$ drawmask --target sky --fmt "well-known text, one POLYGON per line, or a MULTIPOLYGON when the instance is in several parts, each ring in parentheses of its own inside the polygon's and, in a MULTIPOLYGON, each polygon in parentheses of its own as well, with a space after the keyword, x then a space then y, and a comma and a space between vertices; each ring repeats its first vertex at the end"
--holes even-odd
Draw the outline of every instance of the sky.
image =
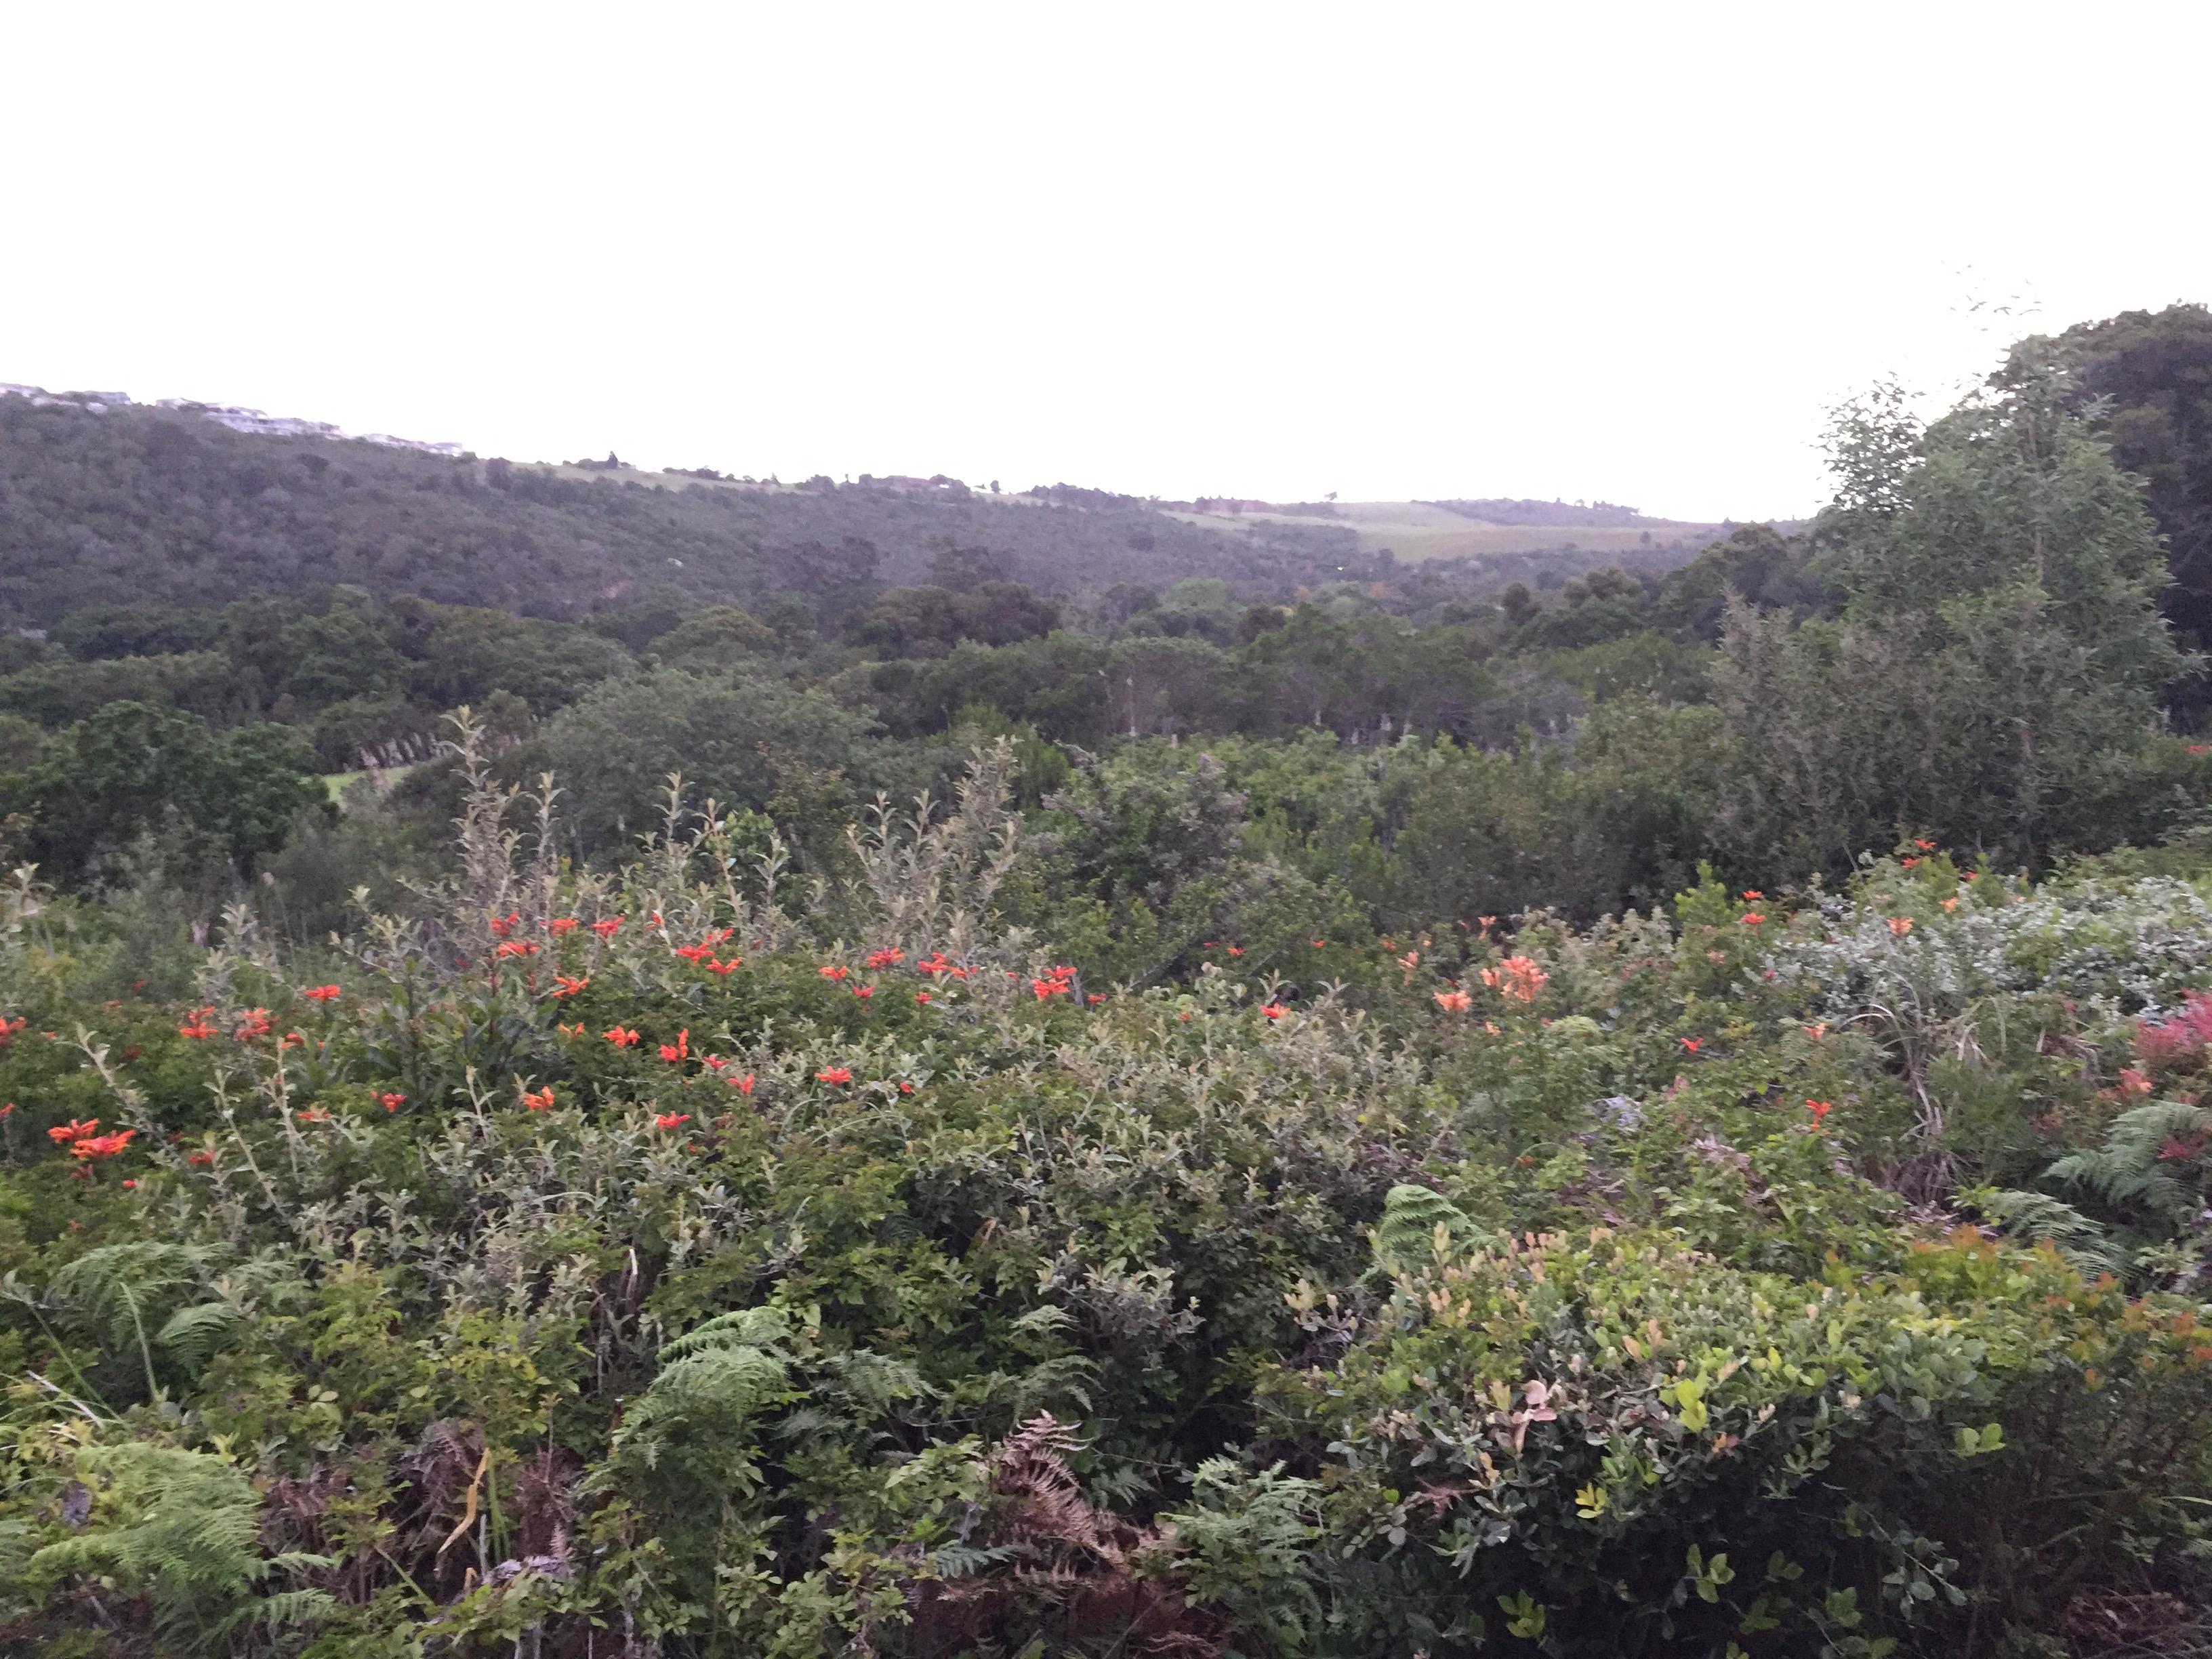
POLYGON ((1163 496, 1604 499, 1682 519, 1796 517, 1820 500, 1823 410, 1887 374, 1938 408, 1971 386, 2019 334, 2212 294, 2201 74, 2212 58, 2212 6, 2196 4, 1626 5, 769 5, 211 4, 9 7, 9 179, 0 204, 0 380, 223 401, 534 460, 602 456, 761 476, 942 473, 1017 488, 1060 481, 1163 496))

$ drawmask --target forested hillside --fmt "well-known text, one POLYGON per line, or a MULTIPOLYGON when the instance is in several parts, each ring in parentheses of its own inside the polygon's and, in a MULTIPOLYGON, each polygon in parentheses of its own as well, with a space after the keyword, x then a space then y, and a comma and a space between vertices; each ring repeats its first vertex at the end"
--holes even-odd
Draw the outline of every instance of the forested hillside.
POLYGON ((184 411, 125 407, 94 415, 78 407, 0 395, 0 616, 15 626, 49 626, 88 605, 153 600, 209 605, 260 593, 317 603, 336 585, 556 617, 719 601, 834 617, 874 586, 920 581, 934 550, 948 543, 985 548, 1007 577, 1055 592, 1206 575, 1283 595, 1356 553, 1350 533, 1255 528, 1233 537, 1194 528, 1130 498, 1096 490, 1045 489, 995 499, 958 485, 835 484, 825 477, 793 487, 616 468, 550 467, 444 457, 371 444, 237 432, 184 411))
POLYGON ((24 1655, 688 1659, 1352 1659, 1458 1656, 2087 1659, 2212 1651, 2212 770, 2189 605, 2208 444, 2197 307, 2021 343, 1985 389, 1929 424, 1885 388, 1835 412, 1832 499, 1804 526, 1736 526, 1674 568, 1553 568, 1525 582, 1223 537, 1091 491, 988 502, 875 484, 805 491, 526 469, 206 432, 161 463, 164 416, 10 409, 0 562, 62 573, 0 669, 0 1352, 11 1407, 0 1489, 0 1645, 24 1655))

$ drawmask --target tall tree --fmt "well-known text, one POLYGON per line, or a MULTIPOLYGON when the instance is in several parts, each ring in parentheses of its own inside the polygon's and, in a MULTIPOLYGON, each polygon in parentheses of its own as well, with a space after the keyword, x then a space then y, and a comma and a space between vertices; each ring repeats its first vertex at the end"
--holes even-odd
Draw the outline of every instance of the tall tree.
POLYGON ((2069 379, 2050 354, 2017 356, 2005 385, 1918 432, 1888 389, 1841 412, 1830 434, 1837 497, 1814 526, 1815 569, 1844 599, 1840 619, 1798 623, 1735 603, 1726 622, 1716 689, 1733 746, 1733 830, 1754 867, 1845 866, 1857 853, 1923 830, 2009 860, 2039 862, 2063 849, 2107 843, 2136 830, 2159 803, 2142 788, 2160 693, 2185 663, 2154 601, 2167 576, 2159 537, 2139 492, 2069 404, 2069 379))

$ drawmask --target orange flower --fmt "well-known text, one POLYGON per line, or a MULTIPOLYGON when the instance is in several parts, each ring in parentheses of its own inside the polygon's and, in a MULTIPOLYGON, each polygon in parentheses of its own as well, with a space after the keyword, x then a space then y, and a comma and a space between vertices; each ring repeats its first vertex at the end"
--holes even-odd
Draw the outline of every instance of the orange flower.
POLYGON ((121 1152, 135 1137, 137 1130, 126 1128, 102 1136, 76 1140, 70 1147, 71 1156, 84 1160, 100 1160, 113 1157, 121 1152))
POLYGON ((59 1145, 66 1145, 94 1136, 99 1128, 100 1119, 95 1118, 81 1121, 74 1120, 66 1125, 50 1127, 46 1132, 50 1139, 59 1145))
POLYGON ((1312 949, 1322 949, 1326 948, 1327 941, 1321 939, 1316 939, 1311 941, 1312 949))
POLYGON ((756 1082, 755 1074, 749 1073, 741 1078, 727 1079, 735 1089, 743 1096, 750 1097, 754 1091, 756 1082))
POLYGON ((581 1036, 586 1029, 580 1020, 572 1024, 564 1023, 556 1023, 556 1030, 564 1036, 581 1036))
POLYGON ((818 970, 820 976, 833 981, 842 981, 848 977, 849 970, 843 965, 823 966, 818 970))
POLYGON ((1685 1037, 1679 1040, 1685 1051, 1694 1054, 1700 1049, 1703 1041, 1702 1037, 1685 1037))
POLYGON ((1532 1003, 1538 993, 1548 981, 1548 976, 1533 959, 1522 954, 1506 957, 1499 966, 1507 981, 1501 988, 1503 994, 1527 1003, 1532 1003))
POLYGON ((11 1022, 4 1017, 0 1017, 0 1048, 7 1047, 14 1036, 24 1029, 27 1017, 18 1017, 11 1022))
POLYGON ((925 991, 916 993, 915 998, 915 1003, 922 1005, 928 1005, 933 1000, 931 994, 925 991))
POLYGON ((1938 843, 1931 840, 1917 838, 1911 843, 1923 853, 1934 853, 1937 848, 1938 843))
POLYGON ((563 935, 576 929, 580 924, 578 919, 572 916, 551 919, 548 924, 548 931, 556 936, 563 935))
POLYGON ((379 1103, 387 1113, 392 1113, 409 1098, 404 1092, 383 1092, 377 1097, 379 1103))
POLYGON ((330 1121, 330 1114, 321 1108, 306 1108, 296 1111, 295 1115, 299 1121, 310 1124, 317 1124, 330 1121))
POLYGON ((623 918, 617 916, 597 921, 592 924, 592 930, 604 940, 611 939, 623 924, 623 918))
POLYGON ((494 951, 495 958, 528 957, 538 954, 539 947, 534 941, 507 941, 498 945, 494 951))
POLYGON ((1820 1042, 1825 1036, 1826 1028, 1824 1022, 1802 1028, 1809 1039, 1814 1042, 1820 1042))
POLYGON ((590 984, 590 975, 576 977, 556 972, 556 985, 551 994, 556 1000, 575 996, 590 984))
POLYGON ((659 1056, 665 1063, 678 1064, 689 1058, 688 1028, 680 1031, 677 1043, 659 1045, 659 1056))
POLYGON ((528 1109, 533 1111, 544 1111, 551 1109, 555 1103, 555 1091, 550 1085, 538 1091, 524 1092, 521 1097, 522 1104, 528 1109))
POLYGON ((843 1085, 851 1083, 853 1074, 849 1067, 833 1066, 817 1073, 817 1080, 826 1084, 843 1085))
POLYGON ((892 948, 878 949, 866 958, 866 965, 872 969, 880 969, 895 965, 903 960, 904 953, 902 950, 892 948))
POLYGON ((1763 900, 1765 896, 1762 890, 1744 890, 1742 896, 1746 901, 1753 901, 1763 900))
POLYGON ((1813 1125, 1817 1130, 1824 1122, 1825 1119, 1832 1109, 1832 1103, 1808 1098, 1805 1102, 1805 1105, 1813 1120, 1813 1125))
POLYGON ((872 985, 853 988, 853 994, 858 1000, 872 1000, 875 988, 872 985))
POLYGON ((1288 1011, 1284 1006, 1276 1001, 1262 1006, 1259 1011, 1270 1022, 1279 1021, 1288 1011))
POLYGON ((1227 954, 1232 957, 1240 957, 1244 952, 1243 948, 1236 945, 1231 945, 1227 947, 1227 954))
POLYGON ((664 1131, 674 1129, 690 1121, 690 1114, 664 1113, 657 1115, 654 1121, 656 1129, 664 1131))
POLYGON ((1913 920, 1909 917, 1894 917, 1888 920, 1887 926, 1893 936, 1901 938, 1911 933, 1914 924, 1913 920))
POLYGON ((626 1029, 618 1025, 610 1029, 602 1034, 605 1039, 618 1048, 635 1047, 641 1040, 641 1034, 634 1029, 626 1029))
POLYGON ((1473 1000, 1470 994, 1455 988, 1434 994, 1433 1000, 1440 1008, 1448 1012, 1464 1012, 1471 1007, 1473 1000))
POLYGON ((1948 913, 1955 911, 1960 900, 1954 896, 1940 900, 1940 908, 1948 913))
POLYGON ((268 1009, 257 1006, 240 1016, 240 1024, 234 1034, 237 1040, 245 1041, 267 1035, 274 1024, 268 1009))
POLYGON ((329 1001, 337 1000, 342 994, 341 988, 334 983, 307 988, 302 994, 307 999, 320 1001, 329 1001))
POLYGON ((1762 913, 1750 912, 1746 914, 1740 919, 1742 925, 1753 927, 1762 925, 1765 919, 1762 913))

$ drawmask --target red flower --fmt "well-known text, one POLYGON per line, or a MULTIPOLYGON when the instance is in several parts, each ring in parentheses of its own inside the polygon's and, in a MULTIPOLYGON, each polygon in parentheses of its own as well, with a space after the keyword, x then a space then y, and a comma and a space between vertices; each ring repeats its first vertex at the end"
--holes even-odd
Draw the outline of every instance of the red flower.
POLYGON ((1762 913, 1747 912, 1741 919, 1741 925, 1755 927, 1763 924, 1765 919, 1762 913))
POLYGON ((1270 1022, 1279 1021, 1288 1011, 1284 1006, 1274 1001, 1261 1006, 1259 1012, 1270 1022))
POLYGON ((398 1107, 405 1102, 407 1095, 398 1092, 384 1092, 377 1097, 379 1103, 389 1113, 396 1112, 398 1107))
POLYGON ((870 1000, 874 993, 874 987, 871 985, 854 988, 853 994, 858 1000, 870 1000))
POLYGON ((925 991, 915 994, 915 1000, 917 1004, 926 1005, 930 1003, 933 1000, 931 994, 925 991))
POLYGON ((556 936, 563 935, 577 928, 580 924, 578 919, 571 917, 552 919, 548 924, 549 932, 556 936))
POLYGON ((821 967, 818 970, 820 976, 833 981, 842 981, 848 977, 848 969, 842 965, 821 967))
POLYGON ((216 1030, 210 1021, 215 1010, 210 1006, 195 1011, 187 1017, 186 1023, 177 1028, 180 1036, 194 1040, 203 1040, 216 1036, 216 1030))
POLYGON ((97 1132, 101 1120, 95 1118, 82 1121, 73 1121, 66 1125, 50 1127, 46 1132, 50 1139, 59 1145, 66 1145, 91 1137, 97 1132))
POLYGON ((1741 896, 1747 901, 1755 901, 1763 900, 1765 896, 1762 890, 1745 890, 1741 896))
POLYGON ((817 1073, 817 1081, 834 1085, 844 1085, 851 1083, 853 1074, 849 1067, 833 1066, 817 1073))
POLYGON ((659 1057, 665 1062, 678 1064, 689 1058, 688 1028, 681 1030, 676 1044, 660 1044, 659 1049, 659 1057))
POLYGON ((519 913, 511 913, 504 918, 494 916, 489 920, 489 931, 496 937, 506 938, 520 920, 519 913))
POLYGON ((592 924, 592 930, 604 940, 611 939, 623 925, 623 918, 617 916, 597 921, 592 924))
POLYGON ((330 1114, 323 1109, 311 1107, 298 1110, 295 1115, 301 1123, 316 1124, 330 1121, 330 1114))
POLYGON ((1808 1098, 1805 1104, 1816 1128, 1821 1125, 1832 1109, 1832 1103, 1808 1098))
POLYGON ((742 958, 733 957, 726 961, 710 959, 702 964, 707 970, 726 977, 742 965, 742 958))
POLYGON ((521 1102, 527 1109, 533 1111, 544 1111, 551 1109, 555 1103, 555 1091, 550 1085, 538 1091, 524 1092, 521 1097, 521 1102))
POLYGON ((749 1073, 741 1078, 728 1079, 732 1086, 743 1096, 749 1097, 753 1094, 756 1085, 755 1074, 749 1073))
POLYGON ((1911 917, 1895 917, 1888 919, 1887 926, 1893 935, 1901 938, 1910 933, 1915 924, 1911 917))
POLYGON ((659 1130, 665 1131, 676 1128, 690 1121, 690 1114, 665 1113, 656 1115, 654 1127, 659 1130))
POLYGON ((1937 843, 1932 840, 1916 838, 1911 844, 1924 853, 1934 853, 1937 848, 1937 843))
POLYGON ((603 1033, 604 1038, 618 1048, 635 1047, 641 1040, 641 1034, 634 1029, 627 1029, 617 1025, 603 1033))
POLYGON ((527 957, 534 956, 539 952, 539 946, 532 941, 507 941, 498 945, 494 951, 495 958, 527 957))
POLYGON ((307 988, 302 994, 307 999, 320 1001, 331 1001, 338 999, 342 994, 340 986, 329 984, 307 988))
POLYGON ((18 1017, 12 1021, 0 1016, 0 1048, 8 1046, 14 1035, 24 1029, 27 1017, 18 1017))
POLYGON ((591 983, 589 975, 574 977, 556 972, 556 985, 551 995, 556 1000, 577 995, 591 983))
POLYGON ((200 1150, 189 1154, 186 1159, 189 1164, 196 1166, 210 1166, 214 1161, 214 1154, 205 1150, 200 1150))
POLYGON ((902 1081, 899 1085, 900 1093, 906 1095, 912 1095, 915 1091, 915 1085, 910 1081, 902 1081))
POLYGON ((11 1117, 15 1109, 15 1103, 10 1101, 0 1105, 0 1121, 4 1121, 11 1117))
POLYGON ((1312 948, 1318 949, 1326 948, 1327 943, 1325 939, 1317 939, 1311 941, 1312 948))
POLYGON ((1433 999, 1439 1007, 1449 1012, 1463 1012, 1470 1008, 1473 1000, 1470 994, 1462 990, 1452 989, 1434 994, 1433 999))
POLYGON ((880 969, 895 965, 903 960, 904 953, 902 950, 893 948, 884 948, 872 952, 866 959, 866 965, 872 969, 880 969))
POLYGON ((1686 1037, 1680 1039, 1682 1048, 1688 1053, 1694 1054, 1698 1052, 1702 1045, 1703 1039, 1699 1037, 1686 1037))
POLYGON ((1242 947, 1232 945, 1227 947, 1228 954, 1232 957, 1240 957, 1244 952, 1242 947))
POLYGON ((1106 999, 1105 994, 1087 994, 1086 1000, 1089 1005, 1095 1006, 1103 1002, 1106 999))

